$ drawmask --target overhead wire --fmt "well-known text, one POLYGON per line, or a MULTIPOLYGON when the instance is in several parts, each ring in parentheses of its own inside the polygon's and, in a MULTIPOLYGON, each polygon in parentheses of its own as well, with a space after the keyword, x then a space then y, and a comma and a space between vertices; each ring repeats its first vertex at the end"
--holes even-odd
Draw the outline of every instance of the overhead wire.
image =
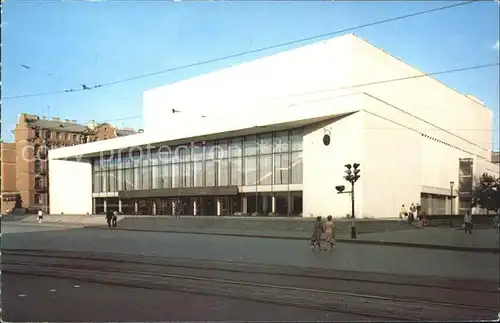
MULTIPOLYGON (((427 73, 411 76, 377 81, 333 88, 298 93, 280 97, 271 98, 271 100, 285 99, 290 97, 294 97, 327 92, 333 92, 339 90, 344 90, 362 87, 365 86, 370 86, 413 79, 438 75, 448 74, 472 70, 500 65, 500 63, 491 63, 489 64, 484 64, 461 68, 445 70, 436 72, 427 73)), ((287 106, 292 107, 309 103, 317 102, 335 98, 335 96, 329 96, 298 103, 290 104, 287 106)), ((137 116, 133 116, 106 120, 100 122, 109 122, 127 120, 138 119, 143 118, 142 114, 137 116)), ((447 129, 449 130, 464 131, 468 130, 483 131, 489 131, 489 129, 447 129)), ((210 118, 214 116, 200 114, 196 114, 195 117, 206 117, 210 118)), ((182 113, 182 111, 174 110, 177 113, 182 113)))
MULTIPOLYGON (((64 80, 68 81, 69 79, 64 77, 59 74, 56 74, 40 68, 36 67, 32 65, 20 64, 21 67, 29 71, 34 71, 44 75, 54 77, 59 79, 60 80, 64 80)), ((98 91, 93 91, 97 89, 95 88, 90 87, 83 83, 81 83, 81 87, 80 91, 89 90, 99 94, 104 94, 113 97, 115 97, 131 101, 137 102, 139 100, 132 99, 132 98, 120 95, 115 95, 108 92, 102 89, 98 91)))
POLYGON ((481 1, 479 0, 471 0, 422 11, 386 19, 334 31, 278 44, 259 48, 203 61, 199 62, 175 67, 154 72, 103 83, 83 88, 59 90, 50 92, 28 94, 6 97, 2 98, 5 100, 10 99, 16 99, 57 94, 85 91, 114 85, 158 75, 180 70, 234 58, 269 50, 283 47, 339 34, 354 31, 360 29, 387 23, 427 14, 466 5, 481 1))

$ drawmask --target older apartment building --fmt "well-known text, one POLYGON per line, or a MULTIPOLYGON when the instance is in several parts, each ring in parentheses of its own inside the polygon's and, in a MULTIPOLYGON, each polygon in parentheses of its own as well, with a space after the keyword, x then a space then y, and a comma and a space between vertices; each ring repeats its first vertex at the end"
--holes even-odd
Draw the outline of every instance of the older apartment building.
POLYGON ((15 139, 14 143, 1 143, 1 186, 2 202, 1 211, 4 212, 9 209, 17 208, 40 209, 47 211, 49 202, 48 193, 48 150, 84 143, 124 136, 137 133, 134 129, 128 128, 120 129, 108 123, 97 123, 93 121, 86 125, 77 123, 76 120, 61 119, 56 117, 48 118, 29 114, 21 114, 14 131, 15 139))

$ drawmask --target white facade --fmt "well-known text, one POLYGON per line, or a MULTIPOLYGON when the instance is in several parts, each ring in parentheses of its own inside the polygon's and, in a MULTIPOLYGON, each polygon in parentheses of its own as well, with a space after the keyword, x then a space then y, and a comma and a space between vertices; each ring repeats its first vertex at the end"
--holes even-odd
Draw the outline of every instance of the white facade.
MULTIPOLYGON (((361 178, 356 184, 356 217, 397 217, 401 204, 419 203, 423 194, 450 196, 450 180, 458 184, 459 158, 474 158, 475 173, 489 172, 498 176, 498 165, 491 164, 492 112, 476 99, 459 93, 430 77, 421 77, 389 82, 380 82, 423 75, 421 72, 354 35, 346 35, 201 76, 174 84, 144 92, 144 133, 135 135, 53 150, 49 151, 50 167, 50 199, 51 213, 92 213, 92 180, 90 163, 80 163, 90 157, 121 149, 158 143, 171 144, 271 131, 275 128, 305 127, 303 142, 303 182, 295 185, 294 190, 302 191, 304 216, 314 215, 342 217, 351 212, 349 194, 336 194, 335 185, 346 185, 343 179, 345 163, 361 163, 361 178), (77 187, 80 203, 69 196, 75 192, 63 188, 68 186, 77 187), (323 145, 322 138, 328 132, 332 139, 330 146, 323 145), (80 161, 60 161, 67 158, 72 158, 80 161)), ((259 191, 282 189, 272 186, 258 187, 259 191)), ((242 186, 238 191, 243 192, 256 189, 242 186)), ((455 200, 454 210, 459 206, 455 200)))

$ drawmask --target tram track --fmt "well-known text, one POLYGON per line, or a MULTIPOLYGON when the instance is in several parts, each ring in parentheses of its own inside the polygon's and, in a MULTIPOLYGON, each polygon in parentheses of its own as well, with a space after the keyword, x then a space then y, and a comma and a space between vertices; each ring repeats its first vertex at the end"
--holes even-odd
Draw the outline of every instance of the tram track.
MULTIPOLYGON (((475 291, 467 291, 461 288, 453 290, 452 286, 430 287, 427 283, 417 287, 410 283, 405 289, 415 289, 414 294, 423 295, 434 293, 441 293, 440 300, 427 300, 402 294, 400 290, 395 290, 393 296, 388 295, 387 286, 400 286, 371 281, 367 283, 368 279, 357 281, 358 287, 354 292, 339 288, 340 276, 333 280, 325 275, 321 278, 312 270, 308 270, 311 275, 293 269, 283 272, 284 267, 279 269, 251 264, 191 261, 175 259, 163 259, 151 264, 152 259, 136 259, 139 257, 80 253, 76 252, 26 251, 4 250, 2 254, 2 271, 6 273, 77 279, 85 281, 134 287, 174 291, 202 295, 213 295, 290 306, 361 315, 378 319, 391 320, 461 319, 474 320, 495 318, 498 312, 498 302, 487 302, 483 300, 498 299, 498 292, 480 285, 475 291), (445 299, 461 292, 465 301, 450 301, 445 299), (480 304, 471 303, 471 297, 480 304), (365 288, 368 284, 376 284, 370 288, 365 288)), ((350 281, 352 291, 354 282, 350 281)))

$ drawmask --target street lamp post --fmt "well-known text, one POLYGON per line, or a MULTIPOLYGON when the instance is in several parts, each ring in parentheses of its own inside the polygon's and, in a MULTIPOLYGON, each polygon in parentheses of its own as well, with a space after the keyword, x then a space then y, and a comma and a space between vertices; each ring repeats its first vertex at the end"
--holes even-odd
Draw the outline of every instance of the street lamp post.
POLYGON ((452 216, 453 214, 453 193, 454 181, 450 181, 450 212, 452 216))
POLYGON ((351 238, 356 239, 355 215, 355 205, 354 186, 355 182, 360 178, 359 171, 360 164, 355 163, 353 164, 348 164, 344 166, 348 169, 345 170, 346 174, 344 177, 345 180, 351 183, 351 191, 344 191, 346 186, 336 186, 338 194, 349 193, 351 194, 351 216, 352 220, 351 231, 351 238))

